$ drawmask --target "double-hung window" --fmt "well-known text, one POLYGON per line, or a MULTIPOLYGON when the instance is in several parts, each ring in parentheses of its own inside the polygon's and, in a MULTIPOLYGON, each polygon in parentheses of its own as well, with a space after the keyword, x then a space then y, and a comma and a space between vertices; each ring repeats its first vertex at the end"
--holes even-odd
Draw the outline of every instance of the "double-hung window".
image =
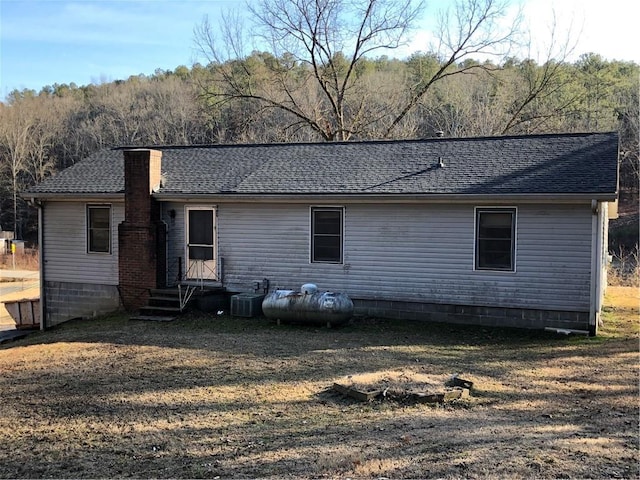
POLYGON ((343 259, 343 217, 344 211, 342 207, 311 207, 311 263, 342 263, 343 259))
POLYGON ((87 205, 87 252, 92 253, 111 253, 111 207, 108 205, 87 205))
POLYGON ((476 208, 475 249, 475 270, 515 271, 516 214, 516 208, 476 208))

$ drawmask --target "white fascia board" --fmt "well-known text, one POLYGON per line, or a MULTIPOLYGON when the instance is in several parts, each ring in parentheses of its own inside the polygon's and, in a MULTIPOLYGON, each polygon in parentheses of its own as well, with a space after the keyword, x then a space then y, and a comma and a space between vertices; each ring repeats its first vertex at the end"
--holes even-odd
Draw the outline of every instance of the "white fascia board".
POLYGON ((192 195, 178 194, 157 193, 153 195, 156 200, 163 201, 174 201, 188 203, 194 202, 237 203, 305 203, 321 201, 325 203, 329 201, 343 203, 389 203, 406 204, 411 203, 458 204, 472 203, 480 205, 513 202, 523 203, 570 204, 589 203, 594 199, 605 201, 611 201, 616 198, 616 194, 589 195, 585 194, 559 194, 555 195, 543 194, 476 195, 442 194, 330 194, 196 194, 192 195))
POLYGON ((84 193, 80 194, 58 193, 26 193, 21 195, 23 199, 36 201, 56 201, 79 202, 94 202, 98 200, 119 202, 124 202, 124 193, 84 193))

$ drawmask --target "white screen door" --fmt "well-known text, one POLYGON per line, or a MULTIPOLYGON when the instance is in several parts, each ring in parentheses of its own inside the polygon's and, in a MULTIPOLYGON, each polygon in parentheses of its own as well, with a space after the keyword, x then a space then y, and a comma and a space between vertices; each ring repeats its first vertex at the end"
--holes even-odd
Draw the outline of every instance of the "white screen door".
POLYGON ((211 207, 187 207, 186 212, 186 250, 187 266, 186 278, 190 280, 217 280, 217 258, 215 240, 215 208, 211 207))

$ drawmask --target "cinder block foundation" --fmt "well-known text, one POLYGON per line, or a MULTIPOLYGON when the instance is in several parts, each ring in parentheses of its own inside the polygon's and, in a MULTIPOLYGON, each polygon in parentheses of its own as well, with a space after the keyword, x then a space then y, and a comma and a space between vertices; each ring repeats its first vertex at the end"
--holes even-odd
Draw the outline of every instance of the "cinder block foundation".
POLYGON ((589 330, 589 312, 580 312, 479 306, 472 306, 381 300, 365 300, 353 299, 355 315, 395 319, 403 319, 430 322, 439 322, 457 324, 479 325, 495 327, 509 327, 529 329, 543 329, 547 327, 576 330, 589 330))
POLYGON ((89 318, 111 312, 119 309, 121 304, 117 286, 109 285, 46 281, 46 303, 45 326, 50 327, 74 318, 89 318))

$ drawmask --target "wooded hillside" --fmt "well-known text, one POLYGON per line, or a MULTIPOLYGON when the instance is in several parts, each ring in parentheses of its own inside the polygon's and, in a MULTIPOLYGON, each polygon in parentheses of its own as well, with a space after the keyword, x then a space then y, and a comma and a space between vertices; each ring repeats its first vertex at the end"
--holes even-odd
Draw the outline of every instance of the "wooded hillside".
MULTIPOLYGON (((309 81, 310 67, 287 54, 277 56, 266 52, 255 52, 243 58, 187 67, 95 85, 56 84, 39 90, 12 91, 0 108, 0 228, 17 232, 17 238, 35 239, 34 213, 18 195, 21 190, 105 147, 182 144, 242 143, 427 138, 441 132, 448 137, 618 130, 621 135, 621 202, 637 206, 638 174, 639 65, 630 62, 606 61, 596 54, 585 55, 573 63, 550 61, 541 65, 532 61, 512 58, 498 65, 470 60, 449 64, 435 55, 417 53, 403 61, 387 57, 359 58, 342 90, 341 123, 323 113, 323 84, 309 81), (302 118, 297 111, 256 99, 268 97, 286 106, 287 94, 298 103, 304 99, 309 105, 298 105, 306 112, 313 112, 314 118, 302 118), (440 71, 440 75, 423 96, 414 95, 440 71), (398 108, 410 100, 415 102, 398 120, 398 108)), ((333 79, 344 79, 351 64, 339 51, 330 58, 333 79)))

